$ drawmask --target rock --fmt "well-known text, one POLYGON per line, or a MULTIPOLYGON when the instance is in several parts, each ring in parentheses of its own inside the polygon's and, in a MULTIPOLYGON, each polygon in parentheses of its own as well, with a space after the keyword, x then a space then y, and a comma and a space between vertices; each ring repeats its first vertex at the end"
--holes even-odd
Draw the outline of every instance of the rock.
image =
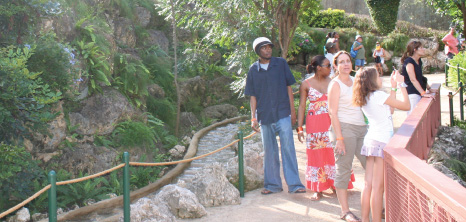
POLYGON ((151 15, 150 11, 143 7, 136 7, 135 12, 136 10, 135 14, 137 18, 137 21, 144 27, 146 27, 149 23, 151 19, 151 15))
POLYGON ((165 93, 162 87, 157 84, 153 84, 148 86, 148 92, 150 96, 156 98, 161 98, 159 99, 165 98, 165 93))
POLYGON ((392 60, 393 65, 399 70, 401 70, 403 64, 401 62, 401 57, 393 57, 392 60))
MULTIPOLYGON (((466 132, 460 128, 456 126, 450 127, 441 126, 437 134, 436 139, 431 149, 431 155, 444 152, 445 154, 441 156, 445 159, 445 155, 449 157, 454 158, 461 161, 466 162, 466 151, 464 138, 466 137, 466 132)), ((429 164, 435 161, 433 160, 429 160, 429 164)))
POLYGON ((6 221, 10 222, 27 222, 31 221, 31 216, 29 212, 28 208, 22 207, 15 215, 15 216, 11 217, 6 221))
POLYGON ((182 112, 180 115, 180 128, 183 129, 189 129, 193 127, 197 127, 200 126, 201 123, 200 122, 195 115, 191 112, 182 112))
POLYGON ((218 50, 214 49, 210 49, 209 52, 209 64, 216 64, 221 62, 222 56, 222 55, 218 50))
POLYGON ((208 118, 213 119, 221 120, 230 118, 234 117, 238 115, 238 109, 234 106, 230 104, 223 104, 221 105, 216 105, 208 107, 204 110, 204 114, 203 115, 208 118))
POLYGON ((56 112, 60 113, 55 119, 48 124, 48 135, 36 134, 35 139, 39 139, 40 137, 40 143, 43 147, 44 152, 45 151, 52 151, 56 150, 61 143, 62 143, 66 136, 66 122, 64 118, 63 106, 63 101, 58 102, 56 106, 52 112, 56 112))
POLYGON ((185 145, 189 145, 190 144, 192 139, 190 137, 186 136, 184 137, 183 138, 181 142, 181 144, 185 145))
POLYGON ((441 172, 448 177, 459 183, 461 185, 466 188, 466 182, 464 181, 452 171, 447 167, 441 163, 437 162, 438 163, 431 164, 434 168, 441 172))
MULTIPOLYGON (((175 222, 176 220, 175 216, 171 212, 167 204, 162 204, 158 202, 154 202, 153 197, 145 197, 136 201, 135 203, 131 204, 131 210, 130 208, 131 213, 130 220, 134 222, 156 222, 160 221, 169 222, 175 222)), ((118 221, 123 222, 124 220, 123 215, 118 221)))
MULTIPOLYGON (((222 103, 228 101, 232 99, 237 99, 237 94, 231 89, 230 84, 233 80, 232 78, 224 76, 223 76, 216 78, 209 82, 208 92, 216 98, 216 102, 218 103, 222 103)), ((207 105, 209 104, 208 102, 207 105)))
POLYGON ((439 50, 439 44, 437 38, 431 37, 433 38, 414 38, 409 41, 420 41, 425 49, 425 57, 433 57, 439 50))
POLYGON ((169 52, 169 41, 165 34, 161 31, 157 30, 148 30, 149 35, 146 41, 146 45, 150 45, 151 46, 155 45, 167 53, 169 52))
POLYGON ((183 155, 186 149, 185 146, 180 145, 176 145, 176 146, 169 150, 170 155, 174 158, 179 158, 183 157, 183 155))
POLYGON ((102 93, 97 93, 85 100, 81 102, 82 107, 81 111, 69 114, 70 122, 72 126, 77 126, 76 132, 82 135, 105 135, 111 133, 114 129, 119 121, 137 114, 137 111, 132 106, 125 96, 116 90, 109 88, 104 88, 102 93))
POLYGON ((218 163, 214 163, 207 166, 201 171, 199 171, 195 174, 192 182, 186 184, 186 188, 190 190, 195 193, 198 198, 200 203, 206 207, 236 204, 240 204, 239 191, 227 180, 226 176, 226 170, 218 163))
POLYGON ((131 20, 127 18, 121 17, 114 19, 114 36, 116 40, 117 43, 126 46, 130 48, 134 48, 136 45, 136 37, 134 29, 134 27, 131 20))
POLYGON ((36 213, 32 215, 32 221, 35 222, 42 220, 48 217, 48 215, 46 214, 36 213))
MULTIPOLYGON (((264 178, 263 175, 258 172, 246 164, 246 166, 244 166, 244 187, 246 192, 249 191, 257 189, 263 187, 264 178)), ((237 185, 239 184, 239 170, 238 157, 234 157, 229 160, 225 167, 227 171, 227 172, 226 176, 230 183, 237 185)))
POLYGON ((204 207, 200 204, 196 195, 189 190, 175 185, 168 185, 164 186, 156 196, 156 198, 162 203, 166 203, 171 211, 176 217, 181 218, 199 218, 205 216, 207 213, 204 207))
POLYGON ((116 160, 118 153, 116 150, 104 147, 105 146, 96 146, 88 144, 78 144, 72 148, 66 148, 62 150, 63 153, 60 158, 56 159, 57 163, 65 169, 72 173, 74 175, 78 175, 80 171, 85 172, 92 174, 100 172, 111 168, 118 164, 116 160))
POLYGON ((385 54, 384 61, 388 61, 391 60, 392 57, 394 52, 392 51, 385 50, 384 49, 385 53, 384 56, 385 54))
POLYGON ((179 83, 181 89, 190 89, 188 90, 184 90, 182 94, 180 96, 180 101, 183 107, 189 101, 190 101, 194 99, 199 99, 202 105, 203 100, 206 96, 208 82, 203 79, 199 76, 196 76, 196 77, 188 79, 179 83))
POLYGON ((88 199, 83 203, 87 206, 97 203, 96 202, 96 200, 92 199, 88 199))
POLYGON ((63 214, 64 212, 63 208, 58 208, 57 211, 57 215, 63 214))

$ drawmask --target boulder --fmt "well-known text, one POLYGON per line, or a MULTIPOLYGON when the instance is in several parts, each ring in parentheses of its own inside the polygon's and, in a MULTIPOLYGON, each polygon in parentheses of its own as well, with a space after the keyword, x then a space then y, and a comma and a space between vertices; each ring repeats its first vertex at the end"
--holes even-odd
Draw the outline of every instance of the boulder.
POLYGON ((148 30, 149 35, 146 41, 146 44, 152 46, 154 45, 159 47, 161 49, 167 53, 169 52, 169 41, 164 32, 157 30, 148 30))
POLYGON ((409 41, 420 41, 425 49, 425 57, 433 57, 439 50, 439 44, 437 38, 434 37, 430 38, 414 38, 409 41))
POLYGON ((60 114, 52 121, 48 123, 47 134, 36 133, 33 138, 40 144, 39 146, 42 151, 48 152, 52 152, 56 150, 66 137, 66 122, 64 118, 63 109, 63 101, 57 103, 52 111, 60 114))
POLYGON ((216 102, 221 103, 236 98, 234 97, 238 97, 235 93, 231 88, 230 85, 233 80, 232 78, 224 76, 222 76, 216 78, 209 82, 209 86, 207 90, 208 90, 210 95, 212 95, 216 98, 216 102))
POLYGON ((174 158, 179 158, 183 157, 184 153, 186 149, 185 146, 179 145, 174 146, 172 149, 169 150, 170 155, 174 158))
POLYGON ((15 215, 15 216, 11 217, 6 221, 10 222, 27 222, 31 221, 31 216, 28 209, 24 207, 23 206, 15 215))
POLYGON ((118 44, 126 46, 130 48, 134 48, 136 45, 136 40, 135 29, 131 20, 127 18, 121 17, 114 19, 114 36, 118 44))
POLYGON ((165 93, 162 87, 157 84, 152 84, 148 86, 148 92, 151 97, 158 98, 160 99, 165 98, 165 93))
POLYGON ((204 207, 200 204, 196 195, 189 190, 175 185, 168 185, 163 187, 160 191, 154 198, 160 203, 165 203, 174 215, 179 218, 199 218, 205 216, 207 213, 204 207))
POLYGON ((183 129, 189 129, 193 127, 197 127, 201 125, 200 121, 197 118, 192 112, 182 112, 180 115, 180 128, 183 129))
POLYGON ((202 170, 197 171, 191 183, 185 183, 186 188, 190 190, 195 193, 198 198, 200 203, 206 207, 225 205, 240 204, 240 200, 239 191, 230 183, 226 177, 226 171, 221 164, 217 163, 213 163, 208 165, 202 170))
POLYGON ((185 89, 181 95, 180 96, 180 101, 182 105, 184 105, 189 101, 195 98, 199 98, 201 103, 202 103, 202 101, 206 96, 208 82, 203 79, 199 76, 197 76, 186 80, 179 83, 180 87, 180 89, 185 89))
POLYGON ((60 166, 72 173, 74 175, 78 175, 79 171, 86 172, 92 174, 100 172, 111 168, 118 164, 119 164, 116 160, 118 156, 118 152, 115 150, 101 146, 95 146, 88 144, 78 144, 71 148, 66 148, 62 150, 62 155, 58 158, 56 160, 60 166))
MULTIPOLYGON (((145 197, 138 200, 130 206, 132 208, 130 209, 131 213, 130 220, 134 222, 156 222, 160 221, 171 222, 175 222, 176 218, 170 210, 167 204, 162 204, 157 201, 153 201, 153 197, 145 197)), ((124 221, 123 215, 119 219, 120 222, 124 221)))
MULTIPOLYGON (((245 186, 244 187, 246 192, 249 191, 257 189, 263 187, 264 178, 263 175, 247 165, 247 162, 244 167, 244 182, 245 186)), ((237 185, 239 184, 239 169, 238 158, 237 156, 235 157, 230 159, 226 165, 225 166, 227 172, 226 176, 230 183, 237 185)))
POLYGON ((149 10, 143 7, 136 7, 135 12, 136 10, 135 14, 137 18, 137 20, 141 26, 146 27, 150 22, 151 18, 151 14, 149 10))
POLYGON ((132 106, 125 96, 115 89, 109 88, 104 88, 103 93, 97 93, 85 100, 81 101, 82 109, 78 112, 70 113, 69 115, 71 126, 77 126, 76 132, 82 135, 92 135, 96 134, 101 135, 105 135, 111 133, 114 129, 119 121, 138 114, 136 110, 132 106))
POLYGON ((203 115, 208 118, 213 119, 221 120, 230 118, 234 117, 238 115, 238 109, 234 106, 230 104, 224 104, 220 105, 216 105, 208 107, 205 109, 203 115))

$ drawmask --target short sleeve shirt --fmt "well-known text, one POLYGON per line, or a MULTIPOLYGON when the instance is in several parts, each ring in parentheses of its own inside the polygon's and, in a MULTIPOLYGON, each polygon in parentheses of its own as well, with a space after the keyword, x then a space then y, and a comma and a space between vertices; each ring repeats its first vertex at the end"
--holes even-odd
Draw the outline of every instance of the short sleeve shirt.
POLYGON ((246 80, 245 95, 254 96, 256 97, 257 104, 256 108, 257 118, 260 124, 269 124, 277 122, 280 119, 289 116, 291 112, 287 86, 293 85, 296 81, 285 59, 278 57, 272 57, 266 71, 261 68, 258 61, 251 65, 246 80))
POLYGON ((447 34, 442 40, 448 43, 448 47, 446 44, 445 47, 445 54, 452 53, 455 55, 459 53, 458 52, 457 46, 459 42, 458 41, 451 33, 447 34))
POLYGON ((376 91, 371 93, 367 99, 367 104, 361 107, 364 114, 367 118, 369 123, 369 128, 367 133, 365 137, 365 142, 371 140, 375 140, 384 143, 388 143, 393 134, 393 124, 390 106, 386 105, 385 102, 390 95, 382 91, 376 91))
MULTIPOLYGON (((355 58, 356 59, 363 59, 364 61, 365 57, 365 49, 363 45, 357 52, 357 54, 355 58)), ((361 45, 362 45, 362 43, 355 41, 353 45, 353 49, 361 45)))
POLYGON ((407 57, 403 63, 401 75, 403 75, 405 80, 405 84, 407 85, 407 90, 408 94, 416 94, 420 95, 420 92, 416 89, 411 81, 407 72, 406 67, 409 64, 413 64, 414 68, 415 74, 416 79, 424 90, 426 90, 427 80, 423 75, 422 72, 422 62, 420 59, 418 65, 413 58, 409 57, 407 57))

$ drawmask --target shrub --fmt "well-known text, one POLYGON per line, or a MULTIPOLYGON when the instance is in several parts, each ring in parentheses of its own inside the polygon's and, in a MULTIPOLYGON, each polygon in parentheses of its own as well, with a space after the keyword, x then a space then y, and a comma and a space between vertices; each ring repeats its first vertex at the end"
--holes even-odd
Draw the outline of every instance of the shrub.
POLYGON ((172 69, 172 61, 164 51, 157 47, 151 47, 140 53, 142 58, 142 62, 149 71, 151 77, 153 81, 159 85, 165 90, 167 97, 172 98, 176 98, 176 94, 174 88, 175 88, 174 83, 174 77, 171 71, 172 69))
POLYGON ((37 181, 45 180, 44 175, 38 165, 37 161, 33 160, 29 152, 23 147, 19 147, 2 143, 0 143, 0 197, 0 211, 2 212, 19 203, 26 199, 39 190, 35 190, 34 182, 37 181))
POLYGON ((401 0, 365 0, 369 9, 369 11, 377 29, 379 33, 384 35, 388 34, 394 30, 396 25, 399 5, 401 0))
POLYGON ((65 93, 72 89, 73 80, 76 79, 72 65, 76 62, 70 46, 56 42, 54 34, 47 34, 38 38, 36 49, 28 61, 28 69, 33 72, 41 72, 41 78, 49 84, 51 90, 65 93))
POLYGON ((119 123, 113 132, 112 135, 114 139, 114 144, 125 147, 138 147, 142 146, 153 147, 157 141, 156 138, 156 133, 146 124, 142 122, 128 120, 124 122, 119 123))
POLYGON ((154 116, 158 118, 168 124, 169 126, 174 127, 174 125, 176 117, 176 109, 175 105, 171 103, 168 99, 157 99, 153 97, 148 97, 146 103, 147 111, 151 113, 154 116))
MULTIPOLYGON (((88 180, 76 183, 66 185, 58 186, 57 189, 57 202, 59 207, 69 207, 74 204, 78 204, 80 206, 86 206, 86 200, 92 199, 98 201, 108 198, 107 193, 108 195, 109 186, 108 181, 102 177, 97 178, 88 180)), ((78 175, 78 179, 88 175, 80 172, 78 175)))
MULTIPOLYGON (((458 72, 457 67, 458 63, 461 68, 466 69, 466 52, 463 51, 458 54, 452 59, 449 60, 449 64, 450 64, 454 67, 450 67, 448 71, 448 80, 449 86, 457 88, 458 86, 458 72)), ((460 69, 459 73, 460 77, 460 80, 465 86, 466 82, 466 71, 460 69)))
POLYGON ((312 38, 306 33, 300 32, 296 32, 290 47, 289 54, 295 54, 302 53, 306 54, 310 53, 315 50, 316 46, 317 47, 312 38))
POLYGON ((410 38, 407 35, 398 33, 391 33, 383 40, 382 45, 382 47, 386 50, 390 50, 394 52, 394 56, 401 56, 406 49, 406 46, 410 38))
POLYGON ((331 28, 333 29, 337 27, 350 27, 351 25, 345 18, 345 12, 344 10, 334 9, 330 9, 330 8, 326 10, 322 10, 314 14, 312 14, 308 12, 304 12, 304 16, 303 20, 311 27, 327 28, 331 28))

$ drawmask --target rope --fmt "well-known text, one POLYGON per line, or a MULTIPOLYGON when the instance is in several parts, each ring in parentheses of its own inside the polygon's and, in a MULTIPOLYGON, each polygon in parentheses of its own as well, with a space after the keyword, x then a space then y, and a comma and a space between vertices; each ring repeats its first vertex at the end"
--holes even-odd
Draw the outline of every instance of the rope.
MULTIPOLYGON (((458 68, 457 66, 453 66, 448 63, 446 63, 446 65, 452 68, 458 68)), ((466 71, 466 69, 461 67, 459 67, 459 69, 462 69, 460 70, 466 71)))
POLYGON ((69 184, 76 183, 90 179, 91 179, 104 175, 121 168, 125 166, 127 164, 123 163, 119 165, 110 169, 103 171, 99 173, 87 176, 80 178, 64 181, 58 182, 56 183, 57 187, 59 185, 65 185, 69 184))
MULTIPOLYGON (((211 155, 227 148, 233 145, 239 141, 239 139, 235 140, 229 144, 216 150, 203 155, 187 159, 176 161, 168 162, 152 163, 132 162, 128 163, 132 166, 155 166, 172 165, 180 163, 184 163, 193 161, 211 155)), ((242 138, 244 139, 248 139, 257 133, 258 132, 254 132, 249 135, 245 137, 242 138)))
POLYGON ((455 95, 459 93, 464 86, 463 86, 459 88, 458 88, 455 93, 451 94, 453 95, 448 95, 448 96, 451 100, 455 95))
POLYGON ((36 198, 49 189, 50 189, 51 185, 49 184, 39 191, 32 196, 25 200, 19 204, 0 214, 0 218, 2 218, 11 213, 17 210, 30 202, 36 198))

